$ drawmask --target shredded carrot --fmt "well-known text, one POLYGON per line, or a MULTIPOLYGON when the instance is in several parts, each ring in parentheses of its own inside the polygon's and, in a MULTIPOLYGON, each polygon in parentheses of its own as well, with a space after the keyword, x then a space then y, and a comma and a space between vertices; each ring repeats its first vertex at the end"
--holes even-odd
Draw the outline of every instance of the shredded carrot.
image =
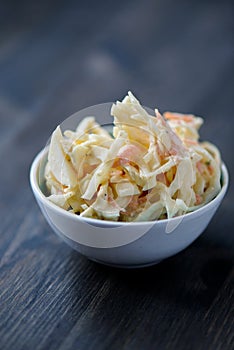
POLYGON ((185 137, 184 142, 192 145, 196 145, 199 143, 195 140, 193 140, 191 139, 186 138, 185 137))
POLYGON ((193 117, 189 115, 182 114, 169 112, 165 112, 164 115, 166 119, 175 120, 182 120, 187 122, 191 122, 193 121, 193 117))
POLYGON ((202 196, 198 194, 196 194, 196 204, 198 205, 202 203, 202 196))

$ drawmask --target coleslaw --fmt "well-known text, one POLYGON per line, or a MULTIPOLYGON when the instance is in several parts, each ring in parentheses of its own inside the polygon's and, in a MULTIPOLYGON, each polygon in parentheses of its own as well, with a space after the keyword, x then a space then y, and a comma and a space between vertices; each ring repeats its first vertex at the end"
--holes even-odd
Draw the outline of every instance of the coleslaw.
POLYGON ((157 109, 152 117, 141 105, 130 91, 124 99, 113 104, 111 110, 113 118, 113 130, 112 135, 103 127, 98 124, 94 117, 87 117, 82 120, 74 131, 68 130, 62 133, 59 125, 52 134, 45 171, 46 185, 50 194, 47 198, 55 204, 80 216, 104 220, 123 221, 147 221, 171 218, 193 211, 211 201, 220 192, 220 154, 216 146, 208 142, 199 142, 199 129, 203 122, 202 118, 190 115, 168 112, 161 115, 157 109))

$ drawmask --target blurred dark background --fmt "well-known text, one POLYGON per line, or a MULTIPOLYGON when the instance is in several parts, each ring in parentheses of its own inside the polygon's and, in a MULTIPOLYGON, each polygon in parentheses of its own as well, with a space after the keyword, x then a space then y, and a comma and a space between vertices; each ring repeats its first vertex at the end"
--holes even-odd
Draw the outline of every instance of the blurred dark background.
MULTIPOLYGON (((232 184, 220 209, 204 234, 186 251, 153 268, 141 273, 116 272, 96 266, 69 249, 51 233, 36 205, 29 187, 28 174, 33 157, 45 144, 54 128, 71 114, 87 106, 123 98, 128 90, 132 91, 145 106, 158 107, 161 112, 167 110, 193 113, 204 117, 205 121, 201 131, 202 138, 210 140, 218 146, 227 165, 232 179, 234 172, 233 152, 234 148, 233 88, 234 76, 234 1, 229 0, 177 1, 169 0, 81 1, 69 0, 23 1, 0 0, 0 157, 1 161, 0 184, 0 220, 1 224, 0 247, 0 291, 4 306, 1 310, 0 325, 0 348, 5 349, 49 349, 57 346, 62 337, 66 338, 74 324, 79 324, 72 334, 74 345, 81 338, 79 349, 102 348, 103 340, 106 336, 106 349, 116 343, 116 349, 130 348, 137 349, 167 348, 186 349, 202 349, 199 344, 213 345, 212 349, 228 349, 233 336, 230 326, 231 315, 227 312, 233 304, 233 271, 234 243, 233 232, 234 190, 232 184), (96 310, 83 298, 85 293, 93 303, 92 288, 101 288, 107 282, 110 294, 109 300, 100 298, 95 300, 96 310), (120 322, 123 312, 129 308, 129 315, 136 313, 136 318, 129 316, 128 327, 120 322), (170 334, 173 346, 166 342, 169 323, 175 332, 170 334), (100 318, 100 314, 107 318, 100 329, 96 328, 100 318), (116 310, 112 303, 114 296, 120 306, 116 310), (47 321, 51 321, 48 332, 43 328, 47 321), (105 314, 105 305, 109 308, 109 316, 105 314), (95 342, 88 341, 90 332, 95 342), (82 312, 88 317, 80 320, 82 312)), ((69 348, 70 337, 61 349, 69 348)))

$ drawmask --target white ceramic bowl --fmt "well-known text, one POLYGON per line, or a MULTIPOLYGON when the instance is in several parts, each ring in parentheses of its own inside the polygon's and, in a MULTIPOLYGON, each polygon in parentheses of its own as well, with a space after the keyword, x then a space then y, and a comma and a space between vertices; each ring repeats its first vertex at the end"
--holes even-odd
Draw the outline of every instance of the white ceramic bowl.
POLYGON ((39 184, 39 171, 43 171, 47 156, 47 151, 43 150, 37 155, 32 164, 30 172, 30 181, 33 192, 38 203, 46 219, 53 230, 57 234, 67 243, 73 248, 90 259, 106 264, 121 267, 141 267, 154 264, 181 251, 191 244, 206 228, 220 204, 227 190, 228 184, 228 174, 225 164, 222 165, 222 187, 220 192, 213 200, 203 207, 186 215, 168 220, 164 220, 147 222, 133 222, 129 223, 113 222, 84 218, 64 210, 49 201, 44 193, 43 184, 39 184))

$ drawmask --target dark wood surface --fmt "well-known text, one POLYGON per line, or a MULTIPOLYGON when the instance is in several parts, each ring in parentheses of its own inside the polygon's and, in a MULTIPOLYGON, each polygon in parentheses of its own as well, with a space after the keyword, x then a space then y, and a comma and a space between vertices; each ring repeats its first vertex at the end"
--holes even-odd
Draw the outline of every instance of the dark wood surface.
POLYGON ((234 173, 233 151, 234 147, 233 83, 234 79, 233 1, 176 1, 170 0, 146 1, 54 1, 0 1, 0 157, 1 161, 0 188, 0 350, 73 349, 147 349, 211 349, 230 350, 234 348, 234 333, 233 329, 234 275, 233 263, 234 253, 234 192, 232 184, 221 207, 203 235, 185 251, 153 267, 140 270, 124 270, 105 267, 91 262, 72 250, 54 235, 42 216, 30 190, 28 176, 30 165, 34 156, 44 145, 55 126, 72 113, 90 105, 121 99, 130 88, 148 107, 158 106, 161 111, 168 110, 191 112, 206 117, 201 136, 218 144, 232 177, 234 173))

